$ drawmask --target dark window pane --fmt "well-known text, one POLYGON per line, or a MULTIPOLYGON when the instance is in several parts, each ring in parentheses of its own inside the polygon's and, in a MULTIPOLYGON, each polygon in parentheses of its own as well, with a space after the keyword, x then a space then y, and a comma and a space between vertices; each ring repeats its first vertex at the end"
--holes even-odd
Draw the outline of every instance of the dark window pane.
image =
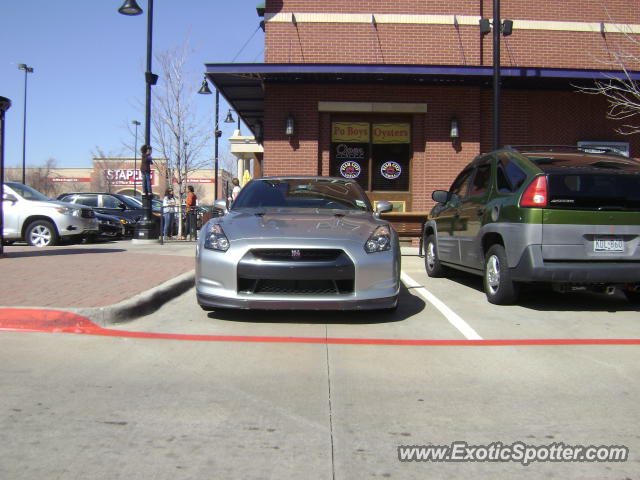
POLYGON ((480 195, 486 192, 490 184, 491 174, 491 164, 486 163, 477 167, 469 195, 470 196, 475 196, 480 195))
POLYGON ((92 207, 97 207, 98 205, 97 199, 97 195, 79 195, 77 198, 76 203, 92 207))
POLYGON ((636 211, 640 210, 640 175, 609 175, 587 174, 552 174, 548 176, 549 190, 549 206, 567 209, 582 209, 615 210, 627 209, 636 211))
POLYGON ((473 171, 471 168, 462 172, 456 179, 453 183, 450 189, 450 194, 455 194, 462 198, 465 197, 469 186, 471 175, 473 171))
POLYGON ((409 174, 410 144, 374 144, 372 148, 372 190, 387 191, 409 191, 409 174))

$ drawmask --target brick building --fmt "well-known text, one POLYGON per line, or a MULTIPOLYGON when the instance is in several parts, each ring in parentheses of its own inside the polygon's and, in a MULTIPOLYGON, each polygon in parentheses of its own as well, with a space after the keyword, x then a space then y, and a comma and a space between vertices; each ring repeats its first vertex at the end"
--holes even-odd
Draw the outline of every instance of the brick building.
MULTIPOLYGON (((262 143, 264 148, 254 168, 255 175, 302 174, 342 175, 357 178, 373 200, 392 200, 405 211, 425 211, 432 205, 431 190, 448 187, 455 175, 479 153, 493 149, 493 34, 482 34, 480 19, 493 17, 493 2, 486 0, 411 0, 348 2, 341 0, 268 0, 257 9, 265 24, 265 64, 206 64, 206 74, 262 143)), ((640 10, 633 0, 569 0, 562 2, 511 0, 502 4, 500 18, 514 21, 512 35, 501 37, 501 145, 548 144, 574 145, 586 141, 620 145, 635 157, 640 156, 640 139, 616 133, 617 124, 606 118, 607 102, 603 97, 578 92, 576 86, 588 86, 609 74, 620 75, 620 65, 611 63, 616 53, 627 52, 640 57, 640 27, 640 10)))

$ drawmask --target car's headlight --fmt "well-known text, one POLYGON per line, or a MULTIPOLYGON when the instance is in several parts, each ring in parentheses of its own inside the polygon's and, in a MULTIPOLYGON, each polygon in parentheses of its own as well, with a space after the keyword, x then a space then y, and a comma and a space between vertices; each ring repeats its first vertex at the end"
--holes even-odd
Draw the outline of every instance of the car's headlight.
POLYGON ((221 251, 227 251, 230 245, 229 241, 220 225, 214 223, 209 229, 206 234, 204 244, 204 248, 209 249, 221 251))
POLYGON ((365 244, 364 248, 367 253, 372 253, 390 250, 391 246, 391 234, 389 228, 386 226, 378 226, 369 238, 365 244))
POLYGON ((80 216, 80 211, 79 209, 75 209, 68 207, 58 206, 54 208, 57 212, 63 215, 67 215, 80 216))

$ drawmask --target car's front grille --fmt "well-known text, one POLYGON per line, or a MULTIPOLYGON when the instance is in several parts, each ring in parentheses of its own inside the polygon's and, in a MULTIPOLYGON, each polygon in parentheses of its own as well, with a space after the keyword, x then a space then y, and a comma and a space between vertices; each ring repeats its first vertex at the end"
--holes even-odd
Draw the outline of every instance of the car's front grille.
POLYGON ((93 209, 82 208, 81 211, 81 217, 84 218, 95 218, 95 213, 93 209))
POLYGON ((290 249, 278 248, 274 249, 255 249, 247 252, 237 265, 238 292, 248 294, 277 295, 329 295, 352 294, 355 289, 355 267, 350 257, 343 251, 339 249, 290 249))
POLYGON ((353 279, 341 280, 290 280, 262 279, 258 280, 252 279, 240 278, 238 288, 240 293, 264 294, 283 295, 331 295, 352 293, 354 283, 353 279))
POLYGON ((342 251, 337 249, 253 249, 251 252, 255 258, 265 261, 278 261, 296 259, 294 260, 309 261, 332 261, 338 258, 342 251))

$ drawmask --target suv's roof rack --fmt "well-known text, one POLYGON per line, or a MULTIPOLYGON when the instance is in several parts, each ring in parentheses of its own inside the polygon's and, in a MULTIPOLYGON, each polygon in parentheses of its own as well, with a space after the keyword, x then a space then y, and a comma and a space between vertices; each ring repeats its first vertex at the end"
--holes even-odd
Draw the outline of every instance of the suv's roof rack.
POLYGON ((619 157, 625 157, 618 150, 604 146, 586 145, 582 146, 570 145, 506 145, 505 148, 507 148, 519 151, 541 151, 556 152, 564 150, 573 152, 575 151, 587 153, 593 153, 610 154, 619 157))

